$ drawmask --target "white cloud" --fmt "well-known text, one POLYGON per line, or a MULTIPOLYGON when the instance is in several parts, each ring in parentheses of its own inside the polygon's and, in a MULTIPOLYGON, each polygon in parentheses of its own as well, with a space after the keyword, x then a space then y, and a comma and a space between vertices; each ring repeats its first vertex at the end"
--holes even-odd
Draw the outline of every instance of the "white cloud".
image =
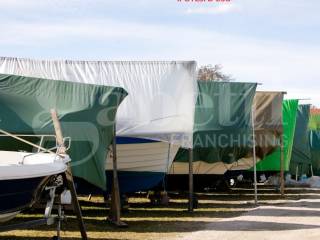
POLYGON ((200 14, 198 15, 205 14, 224 14, 238 11, 241 9, 237 5, 231 2, 227 2, 229 3, 217 3, 213 6, 208 6, 208 5, 201 7, 188 8, 185 12, 187 14, 200 14))
MULTIPOLYGON (((45 19, 37 21, 23 21, 6 19, 0 22, 1 35, 0 42, 0 52, 10 54, 21 54, 21 49, 29 49, 24 51, 28 54, 20 57, 34 57, 33 53, 41 51, 42 56, 50 58, 62 58, 66 56, 74 58, 85 58, 89 55, 97 59, 117 59, 122 60, 126 59, 163 60, 196 60, 201 64, 222 64, 226 73, 231 74, 237 79, 243 81, 256 81, 264 84, 258 88, 269 90, 281 90, 288 91, 288 96, 305 98, 312 97, 315 104, 320 105, 320 95, 316 92, 320 87, 320 73, 318 64, 320 60, 320 50, 319 46, 306 45, 270 40, 257 39, 246 36, 230 35, 202 29, 200 27, 183 25, 174 21, 167 24, 157 24, 150 22, 122 21, 118 19, 100 18, 75 18, 71 16, 60 19, 45 19)), ((239 5, 229 5, 219 5, 208 8, 195 8, 188 14, 220 14, 238 11, 247 11, 243 4, 239 5)), ((30 7, 17 0, 8 1, 0 0, 0 6, 4 2, 9 6, 30 7)), ((249 0, 245 1, 249 7, 249 0)))
POLYGON ((73 38, 107 41, 124 39, 131 40, 137 39, 144 40, 158 39, 163 38, 165 34, 174 34, 175 31, 179 29, 165 27, 160 25, 156 26, 151 24, 143 24, 131 22, 121 22, 110 19, 86 19, 84 18, 80 20, 66 20, 62 22, 21 22, 17 21, 9 22, 0 22, 0 28, 2 32, 2 37, 0 39, 1 44, 32 46, 43 45, 48 45, 60 42, 66 42, 73 38))

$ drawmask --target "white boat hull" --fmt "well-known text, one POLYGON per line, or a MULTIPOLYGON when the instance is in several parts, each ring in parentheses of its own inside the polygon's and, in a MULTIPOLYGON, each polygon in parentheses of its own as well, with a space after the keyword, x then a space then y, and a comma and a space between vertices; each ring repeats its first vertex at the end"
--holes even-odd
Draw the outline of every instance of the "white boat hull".
POLYGON ((10 220, 21 211, 32 206, 32 205, 37 198, 39 193, 42 191, 45 184, 51 176, 64 172, 67 168, 66 162, 71 161, 67 155, 63 158, 54 154, 41 153, 33 154, 22 152, 18 152, 0 151, 0 222, 4 222, 10 220))
MULTIPOLYGON (((117 162, 120 190, 123 193, 147 190, 155 186, 161 182, 169 169, 179 148, 177 145, 172 145, 168 143, 135 138, 121 138, 123 139, 117 142, 117 162)), ((107 181, 110 185, 111 181, 113 164, 112 163, 112 151, 106 160, 106 173, 109 181, 107 181)), ((109 184, 106 189, 111 189, 109 184)))

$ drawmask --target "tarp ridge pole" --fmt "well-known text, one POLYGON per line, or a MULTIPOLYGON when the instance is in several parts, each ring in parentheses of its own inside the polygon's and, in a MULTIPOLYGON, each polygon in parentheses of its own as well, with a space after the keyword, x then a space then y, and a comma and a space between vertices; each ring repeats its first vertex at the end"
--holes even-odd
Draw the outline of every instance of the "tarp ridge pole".
POLYGON ((280 136, 280 192, 282 197, 284 196, 285 192, 285 187, 284 170, 284 151, 283 134, 283 130, 282 133, 280 136))
POLYGON ((193 182, 193 150, 191 147, 189 150, 189 205, 188 210, 189 212, 193 212, 193 194, 194 196, 193 189, 194 191, 193 182))
MULTIPOLYGON (((74 183, 70 163, 68 163, 68 167, 65 173, 66 181, 67 179, 67 184, 72 196, 73 208, 75 213, 77 217, 78 223, 80 230, 82 238, 84 240, 88 239, 87 236, 86 230, 83 219, 82 214, 81 208, 79 202, 77 198, 77 195, 74 183)), ((65 153, 66 147, 65 149, 63 138, 61 127, 57 114, 56 110, 55 109, 51 109, 51 115, 56 135, 57 143, 59 144, 58 153, 65 153)))
POLYGON ((163 182, 163 186, 164 194, 166 194, 167 193, 166 188, 167 183, 167 179, 166 179, 169 172, 170 159, 171 151, 171 145, 169 142, 168 146, 168 150, 167 159, 165 172, 166 172, 163 182))
POLYGON ((256 157, 256 148, 255 131, 255 123, 254 125, 255 117, 254 108, 253 106, 251 112, 252 130, 252 134, 253 152, 253 157, 254 175, 254 203, 257 204, 258 204, 257 189, 257 173, 256 162, 257 164, 256 157))

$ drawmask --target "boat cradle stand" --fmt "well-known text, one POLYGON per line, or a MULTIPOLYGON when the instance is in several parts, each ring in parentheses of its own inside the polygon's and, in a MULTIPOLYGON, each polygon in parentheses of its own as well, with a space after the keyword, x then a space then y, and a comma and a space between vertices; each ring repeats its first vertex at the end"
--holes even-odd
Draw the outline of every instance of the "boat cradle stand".
POLYGON ((57 225, 57 235, 51 239, 60 240, 61 224, 66 218, 65 219, 64 211, 62 211, 62 203, 65 204, 71 204, 71 202, 68 202, 68 203, 64 200, 60 200, 59 202, 55 204, 55 201, 56 196, 55 192, 57 187, 60 187, 58 186, 48 186, 50 187, 46 187, 46 190, 49 191, 48 197, 49 195, 49 197, 47 201, 44 216, 44 218, 35 220, 28 221, 20 223, 12 224, 8 225, 0 226, 0 232, 4 232, 14 230, 21 229, 30 228, 43 225, 48 225, 48 226, 52 225, 56 223, 57 225), (52 215, 52 210, 54 206, 55 205, 57 206, 57 215, 52 215))

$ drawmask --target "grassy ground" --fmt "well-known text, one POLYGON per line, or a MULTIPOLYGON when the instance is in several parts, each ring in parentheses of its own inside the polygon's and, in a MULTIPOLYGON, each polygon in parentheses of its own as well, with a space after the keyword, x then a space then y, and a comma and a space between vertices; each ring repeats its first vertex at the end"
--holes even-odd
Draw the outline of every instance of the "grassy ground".
MULTIPOLYGON (((193 213, 186 212, 187 204, 186 200, 177 195, 170 195, 171 200, 169 206, 152 206, 146 198, 136 197, 130 199, 130 208, 128 212, 122 214, 122 220, 128 223, 129 227, 124 229, 115 228, 106 222, 106 216, 109 210, 104 206, 102 197, 93 197, 90 201, 84 197, 80 198, 83 211, 84 219, 90 239, 113 239, 117 240, 134 239, 145 240, 177 238, 177 237, 184 236, 188 233, 205 229, 207 223, 213 222, 222 219, 238 216, 255 207, 252 202, 253 196, 252 190, 239 189, 235 189, 227 193, 218 193, 198 194, 199 202, 198 209, 193 213)), ((318 191, 293 189, 287 191, 286 199, 281 199, 278 193, 271 189, 265 189, 259 192, 260 204, 276 204, 292 200, 296 200, 302 197, 315 198, 319 198, 318 191)), ((32 229, 21 229, 4 233, 0 233, 0 239, 16 239, 20 240, 34 239, 38 240, 43 239, 48 239, 55 235, 54 227, 43 226, 32 229)), ((64 225, 62 235, 63 239, 80 239, 76 220, 69 211, 67 221, 64 225)), ((42 218, 43 215, 42 211, 34 210, 27 213, 21 214, 13 221, 17 222, 42 218)))

